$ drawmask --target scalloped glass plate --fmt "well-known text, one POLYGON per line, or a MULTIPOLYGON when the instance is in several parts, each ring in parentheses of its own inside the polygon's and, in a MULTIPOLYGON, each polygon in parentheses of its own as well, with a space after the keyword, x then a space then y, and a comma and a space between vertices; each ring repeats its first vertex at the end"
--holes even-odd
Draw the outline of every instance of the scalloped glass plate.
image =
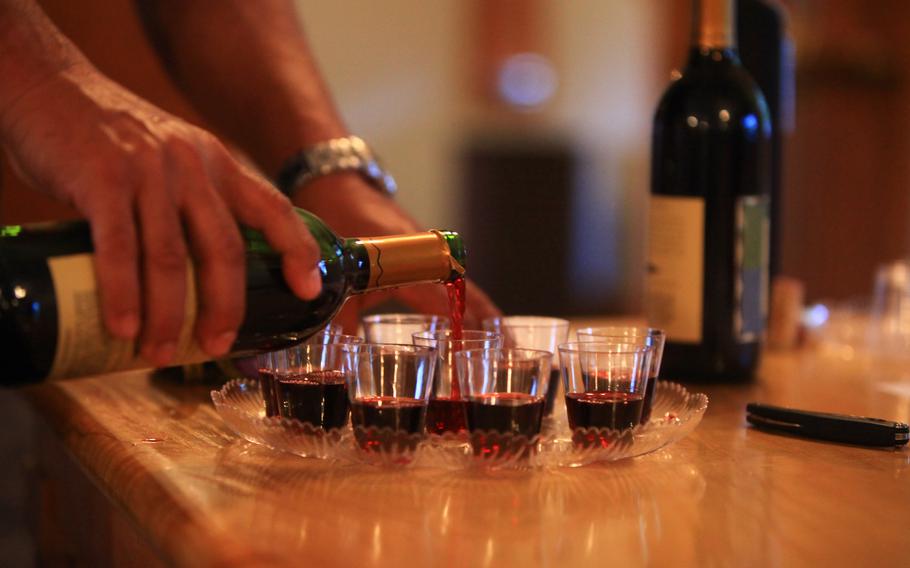
POLYGON ((355 433, 349 428, 325 431, 293 419, 266 417, 257 379, 234 379, 210 394, 216 410, 230 428, 248 441, 306 457, 389 466, 408 466, 456 469, 475 467, 511 468, 551 468, 584 466, 595 462, 612 461, 643 455, 667 446, 685 437, 697 427, 707 409, 708 397, 700 393, 689 393, 681 384, 659 381, 655 388, 651 419, 648 423, 623 432, 606 429, 569 429, 564 405, 557 405, 553 415, 545 420, 541 435, 530 439, 523 436, 504 435, 493 432, 438 436, 406 435, 386 430, 359 430, 355 433))

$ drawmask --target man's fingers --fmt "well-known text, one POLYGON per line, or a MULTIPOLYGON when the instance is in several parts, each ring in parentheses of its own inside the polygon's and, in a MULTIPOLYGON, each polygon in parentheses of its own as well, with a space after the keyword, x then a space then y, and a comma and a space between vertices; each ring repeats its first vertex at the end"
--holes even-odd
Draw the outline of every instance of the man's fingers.
POLYGON ((223 193, 230 209, 241 223, 262 232, 272 248, 282 255, 284 276, 290 287, 298 297, 307 300, 315 298, 321 290, 321 274, 317 266, 321 256, 319 248, 303 221, 295 212, 289 200, 276 189, 254 175, 236 166, 233 172, 227 172, 221 176, 223 193))
POLYGON ((87 205, 86 212, 89 217, 95 253, 95 273, 100 292, 101 310, 105 326, 113 336, 125 339, 133 339, 138 335, 141 320, 138 254, 138 242, 134 222, 134 213, 130 196, 121 192, 121 187, 106 187, 110 194, 87 205))
POLYGON ((142 355, 155 365, 163 366, 173 361, 185 313, 187 270, 187 249, 177 207, 167 187, 162 168, 151 166, 144 168, 143 190, 138 193, 137 202, 142 243, 144 307, 145 318, 142 333, 142 355))
POLYGON ((244 246, 237 225, 220 196, 199 171, 199 175, 186 175, 183 182, 195 185, 192 192, 185 192, 188 197, 184 204, 184 218, 197 272, 199 313, 195 333, 198 342, 209 355, 217 357, 226 354, 234 342, 244 315, 245 303, 245 269, 244 246))

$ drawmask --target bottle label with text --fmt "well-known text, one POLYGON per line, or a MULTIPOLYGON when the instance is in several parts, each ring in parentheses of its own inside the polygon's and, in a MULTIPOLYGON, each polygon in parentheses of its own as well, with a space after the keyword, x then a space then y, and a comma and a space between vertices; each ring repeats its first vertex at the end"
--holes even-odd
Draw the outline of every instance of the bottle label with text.
MULTIPOLYGON (((77 254, 49 258, 48 265, 54 287, 58 317, 57 339, 53 365, 48 377, 72 377, 151 367, 138 355, 136 342, 113 338, 107 333, 101 315, 92 254, 77 254)), ((190 266, 188 274, 184 322, 177 345, 175 364, 182 363, 199 362, 209 359, 198 347, 193 336, 196 310, 195 280, 190 266)))
POLYGON ((646 281, 648 320, 650 325, 664 329, 668 337, 676 342, 689 343, 699 343, 702 339, 705 203, 704 198, 652 195, 650 199, 647 267, 646 281))

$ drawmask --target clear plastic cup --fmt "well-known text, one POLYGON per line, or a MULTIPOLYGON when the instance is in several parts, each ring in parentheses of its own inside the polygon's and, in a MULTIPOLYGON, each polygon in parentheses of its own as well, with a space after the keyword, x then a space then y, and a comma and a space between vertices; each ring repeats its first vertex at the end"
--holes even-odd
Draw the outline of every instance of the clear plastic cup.
POLYGON ((414 333, 426 331, 433 332, 449 329, 450 323, 447 317, 438 315, 418 314, 391 313, 365 316, 361 321, 365 338, 367 343, 386 344, 410 344, 414 333))
POLYGON ((651 362, 647 378, 644 403, 641 419, 641 423, 647 423, 651 416, 654 391, 658 380, 666 336, 665 332, 660 329, 641 326, 608 326, 604 327, 590 327, 576 330, 578 341, 589 342, 634 343, 653 347, 651 362))
POLYGON ((554 403, 560 390, 560 374, 556 356, 557 346, 568 341, 569 327, 569 321, 564 319, 542 316, 505 316, 485 319, 483 323, 483 329, 503 334, 503 348, 521 348, 548 351, 553 354, 549 388, 545 408, 545 414, 550 416, 554 407, 554 403))
POLYGON ((483 458, 502 458, 504 453, 527 457, 535 449, 541 429, 553 356, 549 351, 513 348, 509 349, 486 349, 468 350, 454 353, 459 381, 466 403, 467 424, 474 455, 483 458))
POLYGON ((621 432, 631 429, 640 423, 644 404, 645 388, 654 347, 639 343, 591 342, 575 342, 559 345, 560 364, 564 381, 567 416, 576 443, 584 447, 608 444, 613 436, 606 436, 602 432, 621 432))
POLYGON ((409 463, 421 440, 426 436, 425 427, 428 401, 432 387, 436 364, 436 354, 434 348, 412 345, 364 344, 350 352, 352 357, 351 372, 347 375, 352 425, 357 446, 367 457, 390 463, 409 463))

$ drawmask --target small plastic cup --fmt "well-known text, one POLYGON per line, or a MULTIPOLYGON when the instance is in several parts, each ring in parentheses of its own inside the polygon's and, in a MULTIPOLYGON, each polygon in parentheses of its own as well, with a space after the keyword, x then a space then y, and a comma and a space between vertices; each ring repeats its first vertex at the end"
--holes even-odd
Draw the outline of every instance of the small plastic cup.
POLYGON ((425 436, 427 405, 433 382, 436 354, 433 348, 411 345, 365 344, 351 352, 351 372, 346 375, 351 409, 352 425, 357 446, 368 460, 396 464, 409 464, 420 442, 425 436))
POLYGON ((553 366, 550 376, 550 383, 545 408, 545 415, 552 414, 555 400, 559 391, 560 375, 556 355, 558 345, 568 341, 569 321, 564 319, 542 316, 505 316, 488 318, 483 321, 483 329, 503 334, 503 348, 516 348, 533 349, 547 351, 553 354, 553 366))
POLYGON ((351 342, 347 335, 344 342, 311 344, 306 343, 284 350, 261 355, 259 359, 261 388, 266 408, 266 415, 297 419, 315 429, 329 430, 341 428, 347 424, 349 409, 346 381, 346 376, 350 371, 347 353, 358 346, 358 342, 351 342))
POLYGON ((414 333, 426 331, 433 332, 449 329, 450 323, 447 317, 438 315, 418 314, 392 313, 388 314, 376 314, 363 317, 361 321, 365 338, 367 343, 386 344, 410 344, 414 333))
POLYGON ((567 415, 576 445, 583 447, 607 447, 615 439, 617 434, 631 429, 640 423, 644 402, 645 388, 654 347, 635 343, 591 342, 576 342, 559 345, 560 366, 563 374, 567 415))
POLYGON ((886 355, 894 355, 906 357, 910 343, 910 261, 902 260, 878 266, 876 272, 867 335, 867 346, 875 353, 886 355))
POLYGON ((641 423, 645 424, 650 420, 653 404, 654 390, 658 380, 666 336, 665 332, 661 329, 638 326, 609 326, 605 327, 590 327, 581 329, 576 332, 578 341, 585 342, 632 343, 653 346, 650 368, 648 372, 641 423))
POLYGON ((462 351, 455 354, 459 382, 466 399, 467 424, 474 456, 494 460, 509 456, 526 457, 535 451, 541 429, 547 392, 550 387, 551 353, 547 351, 514 348, 510 349, 483 349, 462 351))

